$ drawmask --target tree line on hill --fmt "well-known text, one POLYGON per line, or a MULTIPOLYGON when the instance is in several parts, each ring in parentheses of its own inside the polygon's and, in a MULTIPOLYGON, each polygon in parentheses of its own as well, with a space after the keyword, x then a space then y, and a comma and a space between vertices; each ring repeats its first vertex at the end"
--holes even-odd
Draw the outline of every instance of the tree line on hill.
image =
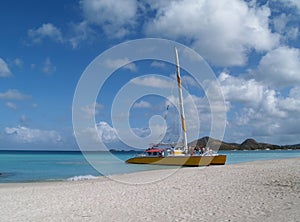
POLYGON ((265 143, 261 143, 256 141, 253 139, 247 139, 243 142, 241 144, 235 143, 229 143, 211 138, 209 137, 204 137, 202 138, 194 141, 190 143, 189 142, 189 147, 209 147, 213 149, 215 148, 219 148, 219 150, 264 150, 268 149, 272 150, 281 149, 300 149, 300 144, 290 145, 277 145, 265 143))

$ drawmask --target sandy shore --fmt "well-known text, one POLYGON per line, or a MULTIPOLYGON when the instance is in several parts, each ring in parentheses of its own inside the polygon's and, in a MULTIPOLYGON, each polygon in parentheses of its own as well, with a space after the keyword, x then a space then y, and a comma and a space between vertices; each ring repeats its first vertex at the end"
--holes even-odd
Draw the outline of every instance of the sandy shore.
POLYGON ((234 165, 194 168, 184 168, 176 171, 164 170, 113 176, 114 180, 107 178, 85 181, 18 184, 0 184, 0 221, 165 221, 294 221, 300 221, 300 158, 282 160, 254 162, 234 165), (151 183, 143 184, 137 184, 147 181, 151 183), (122 183, 117 181, 127 181, 122 183))

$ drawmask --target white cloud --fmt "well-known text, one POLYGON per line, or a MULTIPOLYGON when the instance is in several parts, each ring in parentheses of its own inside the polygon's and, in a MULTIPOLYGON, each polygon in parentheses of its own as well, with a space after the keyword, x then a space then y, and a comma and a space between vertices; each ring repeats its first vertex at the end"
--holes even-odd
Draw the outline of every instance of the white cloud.
MULTIPOLYGON (((275 118, 280 118, 286 116, 284 112, 279 108, 279 93, 260 82, 253 79, 245 79, 241 77, 236 77, 232 76, 227 73, 223 72, 218 78, 222 92, 223 92, 226 102, 231 104, 234 103, 238 104, 242 104, 244 108, 249 108, 251 113, 253 109, 257 111, 251 114, 257 115, 261 112, 270 117, 275 118)), ((233 109, 232 105, 228 105, 229 108, 233 109)), ((216 84, 212 83, 209 87, 216 84)), ((226 110, 229 111, 229 109, 226 110)), ((233 110, 238 111, 239 110, 233 110)))
POLYGON ((33 129, 22 126, 19 126, 15 127, 6 127, 4 131, 9 136, 16 142, 23 143, 29 143, 44 142, 48 142, 57 143, 62 141, 61 137, 59 133, 53 130, 48 131, 48 130, 33 129))
POLYGON ((291 4, 295 5, 300 11, 300 1, 298 0, 289 0, 287 1, 291 2, 291 4))
POLYGON ((175 81, 173 82, 168 81, 164 78, 159 78, 156 76, 145 76, 147 77, 143 77, 132 79, 131 82, 137 85, 145 86, 149 87, 160 88, 174 88, 176 83, 175 81))
MULTIPOLYGON (((86 140, 86 142, 84 143, 91 144, 91 147, 85 148, 88 149, 93 147, 97 147, 99 142, 108 143, 112 143, 118 141, 117 133, 115 129, 108 124, 108 123, 104 121, 100 121, 100 122, 96 124, 94 128, 90 127, 83 129, 77 132, 78 136, 84 140, 86 140)), ((95 149, 101 149, 103 148, 99 147, 95 149)))
POLYGON ((44 64, 42 70, 45 74, 51 74, 55 72, 56 70, 56 66, 54 66, 50 59, 51 58, 46 58, 44 62, 44 64))
MULTIPOLYGON (((225 98, 225 104, 229 103, 227 111, 228 117, 228 126, 226 130, 229 140, 244 139, 248 137, 254 137, 264 142, 281 143, 279 144, 285 143, 289 144, 298 142, 299 134, 300 114, 300 89, 298 86, 291 88, 289 94, 285 97, 275 90, 271 88, 262 82, 258 82, 253 79, 245 79, 239 76, 235 77, 226 73, 221 73, 218 79, 225 98)), ((212 87, 216 84, 212 83, 207 87, 212 87)), ((200 105, 197 110, 202 110, 200 105)), ((208 90, 206 94, 210 93, 208 90)), ((210 91, 213 92, 214 88, 210 91)), ((201 100, 198 99, 200 104, 201 100)), ((203 102, 202 105, 206 106, 203 102)))
POLYGON ((298 0, 278 0, 276 1, 280 2, 285 5, 292 7, 295 7, 300 13, 300 1, 298 0))
MULTIPOLYGON (((104 121, 100 121, 100 122, 96 124, 95 128, 90 127, 84 129, 79 132, 77 132, 77 136, 78 136, 83 140, 85 141, 85 144, 89 144, 88 148, 86 149, 91 149, 102 150, 106 147, 100 147, 99 144, 101 142, 105 143, 109 148, 113 144, 120 144, 121 142, 118 135, 117 129, 114 128, 104 121)), ((157 124, 152 124, 151 126, 153 130, 152 132, 149 128, 131 128, 131 131, 126 131, 121 135, 126 136, 127 136, 128 141, 130 141, 130 143, 136 144, 136 140, 137 138, 131 133, 133 132, 136 136, 141 137, 146 137, 150 135, 151 132, 154 138, 159 138, 164 131, 165 127, 161 125, 157 124)), ((141 147, 140 143, 137 147, 141 147)))
POLYGON ((223 72, 223 74, 222 72, 218 78, 218 79, 221 85, 221 89, 223 93, 226 100, 232 102, 240 102, 246 105, 258 106, 260 103, 264 95, 264 91, 265 89, 264 85, 254 80, 255 79, 246 80, 242 78, 232 76, 227 73, 223 72))
POLYGON ((269 118, 284 118, 286 117, 286 113, 279 109, 279 102, 278 95, 275 90, 266 90, 264 93, 263 100, 261 103, 260 111, 264 113, 265 116, 267 114, 269 118))
MULTIPOLYGON (((214 116, 218 118, 220 113, 227 114, 227 119, 225 123, 221 117, 217 124, 226 124, 226 136, 224 140, 240 142, 249 137, 254 137, 259 141, 283 144, 291 144, 299 142, 300 130, 300 86, 293 87, 285 98, 279 92, 269 88, 268 86, 261 82, 258 82, 253 79, 245 79, 239 76, 236 77, 223 72, 219 77, 219 82, 225 98, 225 104, 218 100, 214 101, 214 94, 210 94, 215 91, 215 83, 211 82, 204 91, 209 96, 213 99, 209 101, 207 97, 199 97, 194 95, 184 98, 187 126, 189 139, 194 139, 201 134, 208 135, 213 120, 211 113, 214 109, 214 116), (198 129, 196 124, 200 119, 200 133, 194 138, 189 136, 198 129), (193 106, 196 106, 199 116, 193 111, 193 106)), ((179 103, 177 97, 172 96, 167 98, 175 104, 179 103)), ((171 116, 172 120, 179 117, 171 116)), ((168 101, 166 105, 171 104, 168 101)))
POLYGON ((289 0, 291 3, 295 5, 298 9, 299 11, 300 9, 300 1, 298 0, 289 0))
POLYGON ((32 43, 39 43, 46 38, 48 38, 54 41, 59 42, 63 42, 63 38, 60 30, 52 24, 50 23, 46 23, 41 26, 41 27, 34 29, 29 29, 27 33, 32 43))
POLYGON ((98 135, 99 136, 101 140, 105 143, 110 143, 118 140, 117 134, 116 130, 107 123, 108 122, 101 121, 96 125, 98 133, 97 137, 98 139, 98 135))
POLYGON ((287 39, 296 40, 299 36, 299 28, 297 27, 292 27, 290 28, 286 31, 286 35, 285 35, 287 39))
POLYGON ((121 59, 117 59, 113 60, 109 59, 105 61, 105 63, 107 67, 115 69, 119 68, 123 67, 121 68, 127 69, 134 72, 137 71, 137 68, 135 64, 130 62, 128 58, 123 58, 121 59))
POLYGON ((6 62, 1 58, 0 59, 0 77, 8 77, 12 75, 12 74, 6 62))
POLYGON ((126 0, 128 1, 118 0, 114 1, 108 0, 82 0, 80 3, 82 8, 84 17, 86 21, 92 24, 100 25, 103 29, 106 34, 110 37, 122 38, 130 32, 136 21, 135 22, 138 4, 136 0, 126 0))
POLYGON ((258 51, 270 50, 279 44, 279 35, 272 33, 269 27, 269 22, 270 10, 267 6, 255 7, 250 7, 246 2, 238 0, 225 0, 221 1, 215 0, 185 0, 181 1, 173 1, 169 4, 159 8, 154 19, 148 22, 145 27, 146 33, 151 36, 160 36, 177 40, 185 40, 191 44, 204 58, 208 59, 213 63, 217 65, 229 66, 236 65, 245 65, 247 59, 247 55, 250 49, 254 49, 258 51))
POLYGON ((284 32, 285 29, 287 24, 289 21, 289 20, 288 16, 284 13, 280 15, 274 18, 273 17, 273 22, 275 30, 280 33, 284 32))
POLYGON ((293 15, 289 14, 290 15, 286 15, 285 13, 283 13, 277 16, 272 19, 275 31, 281 34, 282 43, 283 42, 287 42, 290 40, 296 40, 299 35, 299 29, 297 24, 296 26, 294 22, 298 19, 293 15))
POLYGON ((291 88, 290 94, 285 98, 273 90, 267 90, 264 92, 264 96, 261 102, 261 106, 256 108, 250 107, 244 107, 238 114, 235 120, 232 120, 232 127, 231 131, 234 135, 235 131, 243 132, 243 138, 253 136, 265 142, 284 144, 291 144, 299 142, 300 122, 299 108, 300 102, 300 97, 296 94, 300 94, 299 87, 291 88))
POLYGON ((148 102, 141 100, 140 102, 136 102, 133 106, 133 108, 150 108, 151 106, 152 105, 148 102))
POLYGON ((285 98, 280 100, 279 102, 279 106, 281 109, 282 110, 289 112, 290 114, 293 113, 297 114, 300 113, 300 87, 295 87, 291 89, 288 97, 285 98))
POLYGON ((290 90, 289 96, 292 97, 290 98, 300 99, 300 87, 298 86, 293 88, 290 90))
POLYGON ((23 60, 19 58, 15 58, 17 59, 14 59, 13 63, 15 63, 13 64, 19 67, 22 67, 23 65, 23 60))
POLYGON ((72 34, 68 41, 74 49, 79 47, 80 43, 84 41, 91 40, 95 33, 91 28, 86 21, 83 21, 77 24, 71 24, 72 34))
POLYGON ((259 64, 257 72, 254 74, 257 79, 263 80, 276 86, 282 87, 283 86, 291 86, 300 84, 300 50, 296 48, 291 48, 283 46, 275 49, 267 53, 261 60, 259 64))
POLYGON ((94 103, 94 104, 87 105, 83 107, 81 107, 81 110, 84 114, 85 118, 90 119, 94 117, 95 117, 95 115, 99 114, 100 110, 101 110, 105 107, 104 106, 98 103, 94 103))
POLYGON ((183 86, 186 86, 184 87, 189 88, 190 86, 199 87, 199 85, 195 79, 190 76, 184 76, 186 75, 182 76, 181 77, 183 86))
POLYGON ((16 104, 11 102, 6 102, 5 105, 6 107, 16 110, 17 108, 16 104))
POLYGON ((151 67, 162 68, 166 67, 165 63, 160 61, 153 61, 150 65, 151 67))
MULTIPOLYGON (((151 129, 147 127, 148 128, 132 128, 132 130, 137 136, 142 138, 151 135, 153 139, 154 138, 157 139, 162 138, 163 133, 166 131, 166 127, 167 126, 163 125, 157 123, 153 123, 155 124, 151 124, 151 129)), ((132 141, 136 146, 138 149, 138 147, 140 148, 142 146, 135 144, 138 142, 133 140, 135 140, 135 138, 133 138, 132 141)), ((149 141, 149 143, 156 142, 154 141, 149 141)), ((145 146, 149 145, 150 144, 146 144, 145 146)), ((130 133, 129 136, 131 136, 130 133)))
POLYGON ((9 89, 8 91, 4 93, 0 93, 0 99, 4 99, 17 100, 23 100, 31 98, 31 96, 24 94, 20 93, 18 90, 14 89, 9 89))

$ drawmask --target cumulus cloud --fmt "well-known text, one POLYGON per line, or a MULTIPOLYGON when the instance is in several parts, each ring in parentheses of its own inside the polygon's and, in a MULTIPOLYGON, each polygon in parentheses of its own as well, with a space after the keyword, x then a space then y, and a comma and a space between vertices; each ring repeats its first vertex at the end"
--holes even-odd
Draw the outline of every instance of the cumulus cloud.
POLYGON ((0 93, 0 99, 11 100, 23 100, 31 98, 31 96, 29 95, 23 94, 18 91, 19 90, 14 89, 10 89, 6 92, 2 93, 0 93))
MULTIPOLYGON (((205 95, 209 96, 210 100, 206 97, 201 97, 193 95, 184 96, 184 101, 189 139, 195 139, 201 135, 206 135, 210 132, 213 121, 220 121, 216 124, 226 124, 226 135, 225 140, 241 142, 248 137, 253 137, 261 141, 283 144, 283 143, 290 144, 299 142, 300 122, 300 87, 296 86, 291 89, 287 96, 283 96, 280 92, 271 88, 263 82, 256 81, 255 79, 247 79, 246 76, 234 76, 224 72, 219 75, 218 80, 225 99, 223 102, 219 99, 215 99, 214 94, 217 86, 213 81, 205 86, 205 95), (199 130, 200 133, 192 137, 193 131, 199 130), (227 115, 227 120, 223 118, 219 118, 219 115, 227 115), (195 105, 198 112, 197 116, 193 110, 195 105), (200 129, 196 123, 200 121, 200 129), (217 119, 212 119, 212 111, 214 116, 217 119)), ((178 105, 178 100, 177 96, 169 96, 166 106, 174 104, 178 105)), ((172 121, 178 118, 174 112, 171 117, 172 121)), ((180 133, 177 129, 176 134, 180 133)), ((177 120, 176 124, 180 124, 177 120)), ((225 125, 219 125, 220 127, 225 125)))
POLYGON ((285 98, 280 100, 279 102, 279 106, 281 110, 283 110, 287 112, 296 114, 300 113, 300 87, 298 86, 293 88, 292 88, 289 93, 288 97, 285 98))
MULTIPOLYGON (((122 142, 119 137, 118 134, 117 129, 116 129, 108 124, 108 123, 104 121, 99 121, 95 126, 95 128, 90 127, 83 129, 78 132, 77 131, 77 136, 80 136, 81 140, 84 140, 86 145, 87 143, 88 145, 89 146, 85 149, 91 149, 102 150, 105 148, 99 146, 99 142, 105 143, 106 147, 110 147, 115 144, 121 144, 122 142)), ((136 137, 131 134, 133 132, 136 136, 141 137, 146 137, 150 135, 151 132, 154 135, 154 138, 158 138, 161 137, 161 133, 165 131, 165 126, 157 124, 153 124, 152 126, 153 132, 148 128, 131 128, 132 132, 126 131, 126 133, 122 135, 124 136, 128 135, 127 139, 128 139, 131 143, 136 144, 136 137)), ((141 147, 138 144, 137 147, 141 147)))
POLYGON ((133 108, 150 108, 151 106, 151 104, 149 102, 141 100, 140 102, 136 102, 133 106, 133 108))
POLYGON ((106 66, 113 69, 121 68, 121 67, 125 69, 127 69, 134 72, 137 71, 137 68, 135 64, 130 62, 128 58, 122 58, 120 59, 115 59, 113 60, 109 59, 105 61, 106 66))
POLYGON ((157 76, 143 76, 145 77, 136 78, 131 80, 132 83, 137 85, 149 87, 160 88, 174 88, 176 83, 174 80, 174 82, 170 82, 168 81, 164 78, 160 78, 157 76))
POLYGON ((245 107, 237 114, 236 118, 236 122, 232 121, 232 125, 237 125, 231 129, 232 133, 240 132, 244 133, 244 137, 248 136, 253 136, 259 138, 265 142, 269 142, 283 144, 290 144, 299 142, 300 130, 299 123, 300 125, 299 107, 300 103, 300 99, 297 95, 300 91, 298 87, 292 89, 287 97, 283 97, 277 92, 273 90, 267 90, 263 93, 265 94, 261 102, 261 106, 256 108, 250 107, 245 107), (296 97, 295 97, 294 93, 296 93, 296 97))
POLYGON ((287 42, 290 40, 296 40, 299 35, 299 28, 296 21, 299 19, 297 16, 289 14, 289 15, 283 13, 279 15, 274 17, 272 20, 272 22, 274 26, 275 31, 281 34, 282 43, 283 42, 287 42))
POLYGON ((258 82, 253 79, 247 80, 229 75, 228 73, 223 72, 219 75, 218 79, 221 85, 221 89, 223 93, 226 100, 232 102, 240 102, 246 105, 256 106, 257 107, 260 103, 264 95, 264 91, 265 89, 264 85, 258 82))
POLYGON ((77 34, 70 38, 70 42, 75 49, 80 42, 90 39, 97 27, 101 27, 105 34, 111 38, 122 38, 134 32, 133 29, 142 27, 142 32, 148 36, 155 37, 164 37, 170 39, 178 40, 191 46, 214 64, 222 66, 237 66, 245 65, 247 61, 248 55, 253 49, 257 51, 267 51, 279 45, 280 35, 272 32, 269 26, 271 11, 268 5, 256 5, 255 1, 247 2, 240 0, 227 0, 223 1, 213 0, 194 0, 150 1, 146 0, 142 1, 133 0, 125 1, 120 0, 116 1, 104 0, 81 0, 80 5, 83 15, 83 21, 73 27, 77 34))
POLYGON ((71 45, 74 49, 79 47, 80 43, 84 41, 91 40, 95 33, 89 25, 87 21, 83 21, 77 24, 71 24, 72 35, 68 40, 71 45))
POLYGON ((252 49, 259 51, 270 50, 279 44, 279 35, 272 33, 269 27, 269 22, 270 10, 267 6, 255 7, 248 5, 246 2, 238 0, 227 0, 223 1, 211 0, 184 0, 182 1, 173 1, 169 4, 162 7, 157 8, 157 12, 155 18, 147 23, 145 27, 146 33, 151 36, 160 36, 177 40, 184 40, 189 43, 205 58, 209 60, 214 64, 224 66, 245 65, 247 58, 247 53, 252 49))
POLYGON ((93 40, 96 32, 92 29, 88 21, 84 20, 83 21, 76 23, 73 22, 69 24, 69 27, 68 32, 62 33, 60 29, 51 23, 47 23, 43 24, 38 28, 34 29, 29 29, 27 33, 29 40, 29 44, 38 44, 42 42, 46 39, 49 39, 55 42, 62 43, 66 43, 70 44, 73 49, 74 49, 78 48, 81 43, 85 41, 87 42, 93 40))
POLYGON ((283 33, 289 20, 288 16, 284 13, 281 14, 273 19, 273 22, 275 30, 280 33, 283 33))
POLYGON ((54 41, 59 42, 63 42, 63 38, 60 30, 52 24, 50 23, 44 23, 46 24, 42 24, 42 26, 38 28, 34 29, 29 29, 27 33, 28 35, 28 36, 32 42, 33 43, 38 43, 42 42, 45 38, 48 38, 54 41))
POLYGON ((291 28, 287 29, 286 33, 285 37, 286 35, 286 39, 296 40, 299 36, 300 32, 299 34, 299 28, 297 27, 289 27, 291 28))
POLYGON ((57 143, 62 141, 62 139, 59 133, 53 130, 48 131, 48 130, 33 129, 22 126, 18 126, 16 127, 6 127, 4 131, 7 135, 11 137, 15 142, 24 143, 48 142, 57 143))
POLYGON ((8 77, 12 75, 12 74, 6 62, 1 58, 0 59, 0 77, 8 77))
POLYGON ((116 130, 107 123, 108 122, 101 121, 96 125, 98 133, 99 136, 101 140, 105 143, 110 143, 116 141, 118 139, 116 130))
POLYGON ((17 108, 16 104, 11 102, 6 102, 5 105, 6 107, 16 110, 17 108))
MULTIPOLYGON (((163 133, 166 132, 166 126, 156 123, 155 123, 151 125, 151 129, 147 127, 145 128, 132 128, 132 130, 137 136, 142 138, 145 137, 146 137, 152 134, 153 137, 151 138, 159 139, 157 140, 162 139, 163 133)), ((136 144, 135 138, 132 138, 133 145, 134 143, 138 149, 139 147, 140 149, 141 145, 136 144)), ((154 141, 149 141, 149 143, 152 143, 156 141, 154 141)), ((145 146, 149 145, 150 144, 145 144, 145 146)), ((130 133, 128 136, 132 137, 131 136, 130 133)), ((145 141, 147 141, 146 138, 145 141)))
POLYGON ((93 139, 96 142, 111 143, 117 141, 117 139, 118 139, 116 130, 112 127, 106 122, 104 121, 100 121, 100 122, 96 124, 96 130, 95 132, 95 128, 87 128, 81 132, 79 132, 83 135, 87 134, 88 136, 89 134, 89 138, 93 139))
POLYGON ((298 0, 278 0, 276 1, 280 2, 285 5, 291 7, 295 7, 300 13, 300 1, 298 0))
MULTIPOLYGON (((96 125, 96 127, 98 132, 97 139, 101 139, 104 143, 110 143, 114 142, 119 141, 119 136, 118 138, 117 130, 109 125, 107 122, 101 121, 96 125)), ((132 128, 132 130, 137 136, 141 137, 145 137, 149 135, 151 133, 149 128, 132 128)), ((154 131, 153 133, 159 137, 159 134, 164 130, 161 130, 165 127, 157 124, 153 124, 155 125, 152 125, 154 131)), ((129 136, 133 136, 131 135, 129 134, 129 136)))
POLYGON ((17 59, 14 59, 13 64, 18 67, 22 67, 23 65, 23 60, 19 58, 15 58, 17 59))
POLYGON ((150 65, 151 67, 162 68, 166 67, 166 64, 164 62, 158 61, 153 61, 150 65))
POLYGON ((296 48, 291 48, 283 46, 270 51, 266 54, 261 60, 259 64, 258 69, 255 74, 256 78, 280 87, 287 86, 292 86, 300 83, 300 50, 296 48))
MULTIPOLYGON (((187 88, 192 87, 190 86, 199 87, 199 85, 195 79, 190 76, 189 76, 183 75, 185 76, 181 76, 183 86, 187 88)), ((175 78, 175 75, 174 76, 175 78)))
POLYGON ((94 104, 87 105, 83 107, 81 107, 81 110, 84 114, 85 118, 90 119, 94 117, 99 114, 100 110, 101 110, 105 107, 104 106, 98 103, 94 103, 94 104))
POLYGON ((55 72, 56 70, 56 66, 54 65, 53 64, 50 59, 51 58, 46 58, 44 62, 43 67, 42 69, 43 73, 47 74, 51 74, 55 72))
MULTIPOLYGON (((271 89, 266 85, 253 79, 245 79, 241 77, 236 77, 224 72, 219 75, 218 80, 225 99, 228 103, 232 104, 234 103, 244 105, 242 106, 257 110, 260 110, 265 113, 271 117, 283 117, 284 113, 278 109, 278 101, 279 94, 275 90, 271 89)), ((231 106, 233 105, 228 105, 230 109, 235 108, 231 106)))
POLYGON ((136 12, 137 14, 138 5, 136 0, 129 0, 125 1, 121 0, 114 1, 106 0, 83 0, 80 2, 85 20, 91 24, 100 25, 108 37, 112 37, 121 38, 128 34, 130 32, 136 21, 135 20, 136 12))
POLYGON ((117 133, 115 129, 108 124, 108 123, 104 121, 101 121, 94 126, 96 127, 88 127, 77 132, 80 137, 86 139, 84 138, 88 138, 88 141, 85 143, 92 144, 91 148, 92 147, 93 147, 100 142, 107 143, 112 143, 118 141, 117 133))
MULTIPOLYGON (((240 76, 234 76, 224 72, 219 75, 218 80, 224 95, 226 105, 228 108, 226 111, 228 115, 228 124, 226 130, 229 140, 242 139, 249 137, 254 137, 265 142, 282 143, 282 142, 290 144, 297 141, 299 136, 300 112, 300 88, 296 86, 292 88, 287 96, 283 96, 280 92, 273 89, 263 82, 259 82, 253 79, 246 79, 240 76)), ((214 86, 216 84, 211 83, 208 87, 207 95, 209 92, 209 88, 214 86)), ((201 106, 198 106, 198 110, 201 110, 201 106)), ((201 100, 198 98, 200 104, 201 100)))

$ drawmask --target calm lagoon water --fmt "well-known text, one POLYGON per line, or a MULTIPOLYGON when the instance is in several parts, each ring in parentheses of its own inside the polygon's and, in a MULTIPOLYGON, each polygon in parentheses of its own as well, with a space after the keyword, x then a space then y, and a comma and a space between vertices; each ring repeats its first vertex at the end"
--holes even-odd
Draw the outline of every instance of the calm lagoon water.
MULTIPOLYGON (((173 168, 168 166, 139 165, 127 164, 124 161, 129 158, 134 156, 136 154, 129 152, 117 152, 112 154, 108 152, 91 153, 86 154, 87 160, 81 152, 56 152, 22 151, 0 151, 0 183, 17 182, 47 181, 56 180, 74 180, 91 179, 98 176, 127 173, 151 170, 173 168)), ((223 153, 227 155, 227 160, 226 164, 235 164, 243 162, 247 162, 261 160, 267 160, 300 157, 300 150, 272 150, 264 151, 221 151, 218 153, 223 153)))

